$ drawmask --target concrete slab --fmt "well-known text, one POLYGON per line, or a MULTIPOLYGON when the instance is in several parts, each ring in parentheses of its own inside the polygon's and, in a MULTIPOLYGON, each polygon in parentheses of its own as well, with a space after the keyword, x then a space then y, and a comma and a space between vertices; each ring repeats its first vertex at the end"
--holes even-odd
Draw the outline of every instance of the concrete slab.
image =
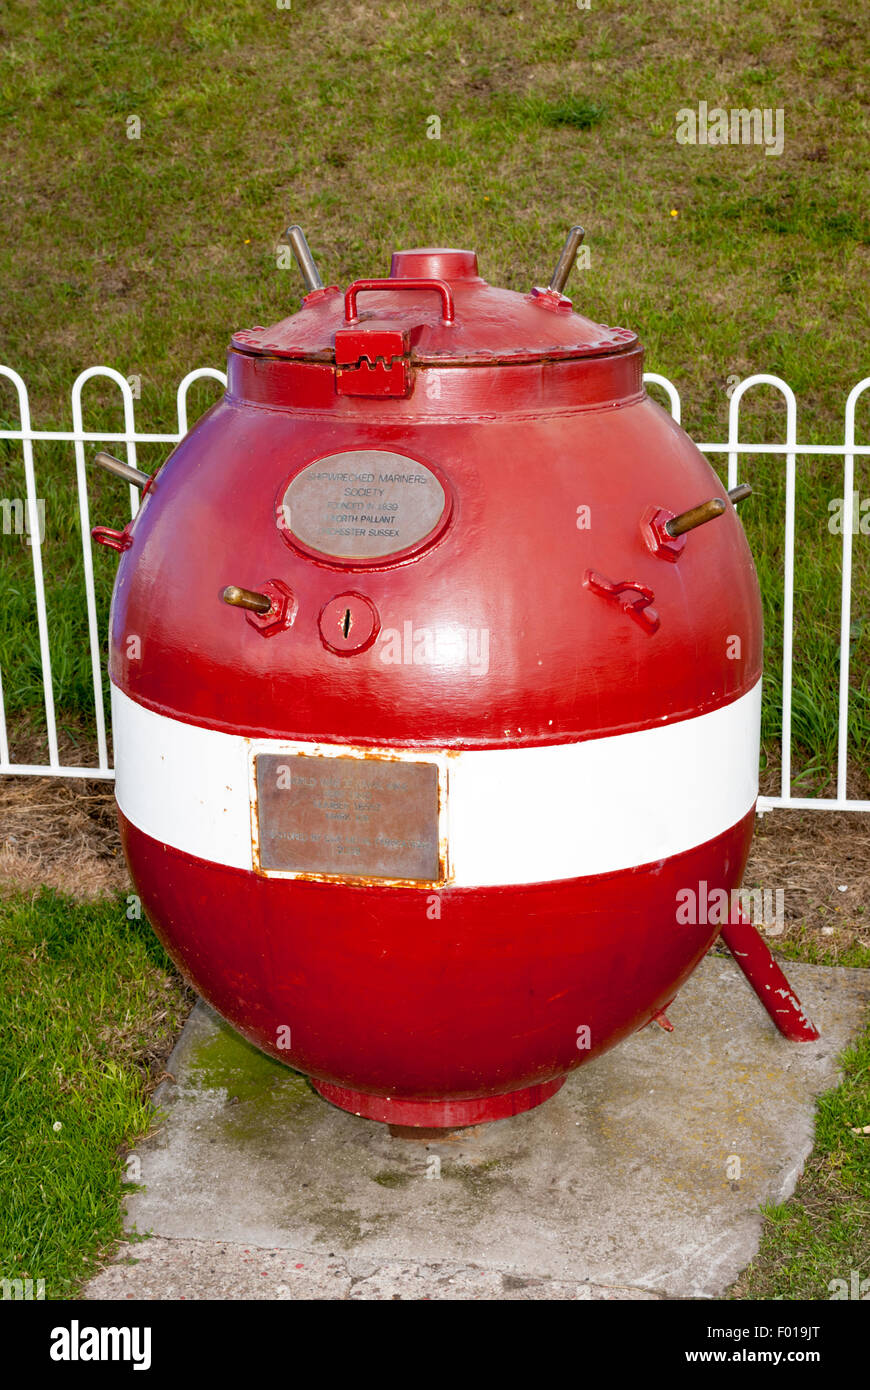
POLYGON ((761 1204, 789 1196, 812 1145, 814 1097, 837 1082, 836 1056, 857 1031, 870 996, 870 971, 790 965, 788 975, 823 1034, 818 1043, 793 1045, 781 1039, 730 959, 710 956, 668 1010, 674 1033, 652 1027, 573 1074, 560 1093, 535 1112, 426 1141, 392 1138, 386 1127, 339 1112, 316 1095, 303 1078, 259 1054, 199 1003, 168 1065, 174 1078, 157 1093, 164 1123, 138 1150, 144 1189, 128 1198, 127 1227, 161 1238, 123 1250, 121 1259, 89 1285, 90 1298, 353 1298, 582 1298, 717 1297, 758 1250, 761 1204))
POLYGON ((546 1301, 655 1300, 658 1296, 639 1289, 598 1287, 585 1283, 522 1275, 474 1265, 368 1260, 361 1256, 323 1255, 300 1250, 272 1249, 222 1242, 154 1237, 134 1246, 123 1262, 112 1265, 91 1282, 85 1296, 90 1301, 115 1299, 273 1301, 312 1300, 546 1301))

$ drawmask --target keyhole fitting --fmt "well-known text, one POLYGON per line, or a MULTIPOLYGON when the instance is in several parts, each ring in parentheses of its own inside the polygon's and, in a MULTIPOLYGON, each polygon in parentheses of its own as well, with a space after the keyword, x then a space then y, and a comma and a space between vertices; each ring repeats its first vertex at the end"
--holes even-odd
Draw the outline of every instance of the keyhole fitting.
POLYGON ((366 596, 353 592, 347 592, 338 595, 327 602, 321 610, 318 621, 321 640, 328 650, 339 656, 350 656, 365 650, 374 642, 380 627, 378 615, 373 603, 366 596))

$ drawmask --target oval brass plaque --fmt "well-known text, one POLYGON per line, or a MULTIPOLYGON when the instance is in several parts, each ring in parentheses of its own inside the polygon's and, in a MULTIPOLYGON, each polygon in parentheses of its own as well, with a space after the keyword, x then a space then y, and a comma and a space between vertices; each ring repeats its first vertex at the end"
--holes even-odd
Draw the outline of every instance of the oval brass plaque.
POLYGON ((401 454, 377 450, 355 450, 333 454, 308 465, 292 479, 282 498, 281 509, 285 531, 308 549, 327 557, 353 561, 374 560, 407 551, 429 537, 445 514, 447 499, 443 486, 433 472, 423 464, 401 454))

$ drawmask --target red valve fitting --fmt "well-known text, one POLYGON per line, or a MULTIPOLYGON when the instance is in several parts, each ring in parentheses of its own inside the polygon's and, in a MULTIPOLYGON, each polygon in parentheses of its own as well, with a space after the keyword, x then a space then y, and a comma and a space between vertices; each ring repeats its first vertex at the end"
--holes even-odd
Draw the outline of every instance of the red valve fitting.
POLYGON ((654 602, 655 594, 650 588, 635 581, 626 580, 613 582, 598 572, 590 569, 586 572, 584 583, 591 591, 605 597, 614 599, 619 602, 625 612, 631 617, 650 635, 654 634, 660 626, 660 618, 657 610, 650 606, 654 602))
POLYGON ((667 533, 666 526, 676 515, 673 511, 653 505, 648 507, 641 519, 641 533, 646 544, 653 553, 672 562, 676 562, 685 547, 686 541, 686 533, 675 537, 667 533))
POLYGON ((245 609, 246 620, 264 636, 269 637, 287 629, 292 625, 296 615, 297 603, 292 591, 280 580, 273 579, 259 585, 257 591, 272 599, 272 607, 264 613, 259 613, 245 609))
POLYGON ((112 549, 118 552, 123 552, 130 548, 133 542, 133 538, 126 526, 122 532, 107 527, 97 526, 92 528, 91 535, 93 540, 104 547, 112 549))
POLYGON ((541 307, 553 311, 571 312, 574 302, 568 297, 548 287, 534 286, 531 291, 529 297, 541 307))

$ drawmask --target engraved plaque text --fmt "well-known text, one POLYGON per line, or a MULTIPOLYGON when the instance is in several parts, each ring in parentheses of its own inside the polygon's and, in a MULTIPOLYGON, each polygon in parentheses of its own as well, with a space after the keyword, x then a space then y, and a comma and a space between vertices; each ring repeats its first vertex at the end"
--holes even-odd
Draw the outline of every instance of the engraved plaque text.
POLYGON ((437 477, 426 466, 400 454, 377 450, 358 450, 333 454, 307 466, 292 479, 284 494, 281 509, 284 530, 308 548, 326 556, 348 560, 374 560, 409 549, 430 535, 444 516, 447 502, 445 491, 437 477))
POLYGON ((259 819, 259 866, 264 870, 437 882, 441 877, 439 857, 439 806, 438 767, 434 763, 355 757, 271 753, 256 755, 256 778, 259 819))

